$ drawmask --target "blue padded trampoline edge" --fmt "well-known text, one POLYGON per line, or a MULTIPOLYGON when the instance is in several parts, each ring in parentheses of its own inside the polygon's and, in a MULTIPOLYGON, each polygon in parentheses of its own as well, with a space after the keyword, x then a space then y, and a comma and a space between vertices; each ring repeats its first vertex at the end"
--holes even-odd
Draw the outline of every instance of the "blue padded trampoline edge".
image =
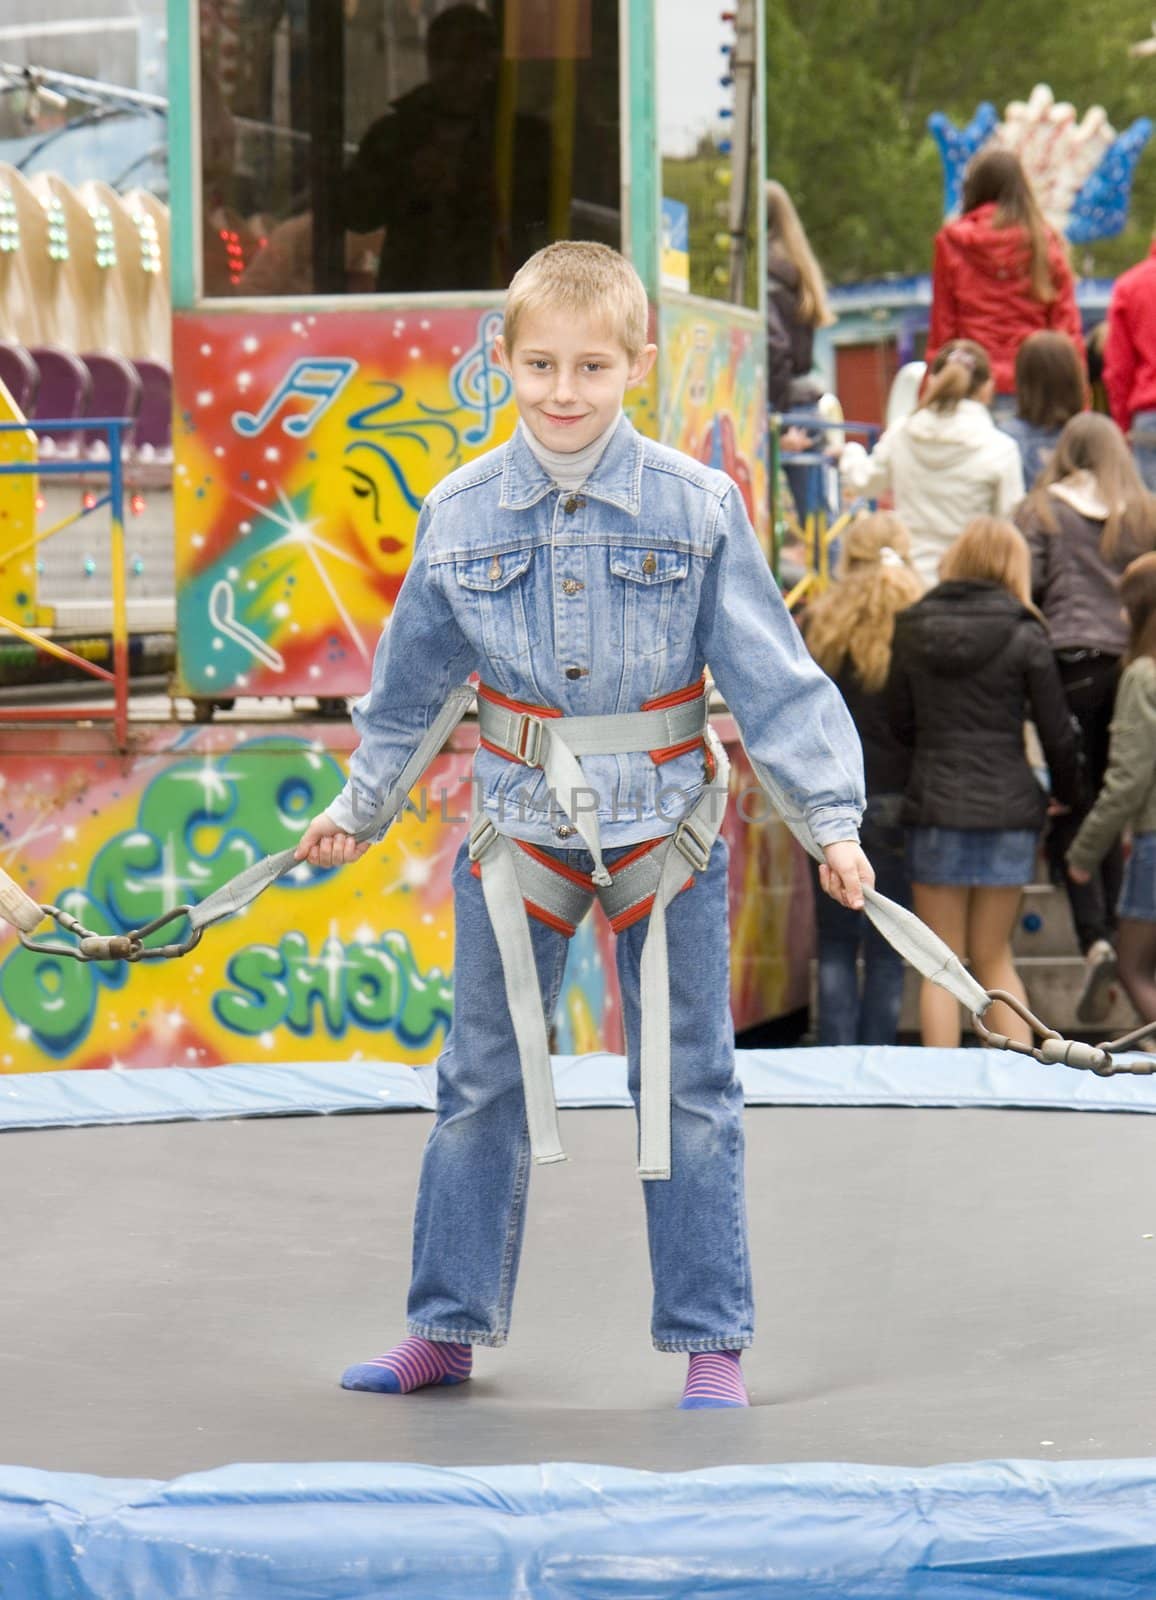
POLYGON ((402 1464, 339 1463, 235 1465, 166 1482, 107 1479, 0 1466, 0 1569, 18 1581, 21 1600, 143 1600, 163 1593, 226 1600, 299 1598, 305 1572, 311 1600, 389 1593, 391 1600, 493 1600, 513 1594, 585 1600, 645 1594, 650 1600, 751 1595, 766 1600, 941 1600, 1012 1595, 1029 1600, 1130 1600, 1151 1594, 1156 1563, 1156 1461, 1081 1462, 995 1461, 915 1469, 849 1464, 809 1464, 722 1468, 676 1475, 571 1463, 452 1469, 402 1464))
MULTIPOLYGON (((124 1071, 61 1071, 0 1075, 0 1130, 139 1122, 395 1110, 432 1110, 436 1101, 436 1069, 387 1062, 337 1061, 308 1063, 256 1063, 203 1068, 174 1067, 124 1071)), ((844 1047, 735 1052, 747 1105, 954 1107, 1156 1112, 1156 1084, 1147 1077, 1123 1076, 1105 1078, 987 1050, 930 1051, 921 1049, 844 1047)), ((599 1053, 554 1059, 556 1094, 562 1107, 629 1106, 625 1060, 619 1056, 599 1053)))

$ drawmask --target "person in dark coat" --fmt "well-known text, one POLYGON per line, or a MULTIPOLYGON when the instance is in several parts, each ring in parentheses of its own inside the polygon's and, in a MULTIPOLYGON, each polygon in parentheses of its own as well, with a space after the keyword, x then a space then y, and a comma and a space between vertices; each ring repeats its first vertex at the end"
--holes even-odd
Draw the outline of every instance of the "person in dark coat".
MULTIPOLYGON (((1123 434, 1110 418, 1089 411, 1070 418, 1036 488, 1015 514, 1031 551, 1033 599, 1046 620, 1068 703, 1082 733, 1088 802, 1102 785, 1108 763, 1109 737, 1121 661, 1127 647, 1128 629, 1117 586, 1124 569, 1134 558, 1156 548, 1156 498, 1145 489, 1123 434)), ((1116 973, 1115 908, 1123 877, 1123 849, 1118 839, 1103 853, 1091 882, 1076 884, 1065 874, 1064 861, 1083 819, 1079 811, 1054 818, 1047 843, 1055 877, 1067 885, 1074 927, 1085 961, 1084 981, 1075 1006, 1077 1020, 1087 1024, 1103 1022, 1108 1015, 1112 982, 1116 973)))
MULTIPOLYGON (((1034 720, 1050 772, 1053 803, 1074 808, 1082 799, 1080 748, 1044 623, 1030 601, 1030 555, 1022 533, 1004 520, 981 516, 970 523, 942 560, 940 584, 897 619, 887 694, 891 726, 912 757, 904 811, 915 913, 962 958, 968 958, 981 985, 1026 997, 1012 958, 1011 941, 1023 888, 1030 880, 1049 801, 1026 758, 1024 717, 1034 720)), ((921 1031, 924 1045, 951 1049, 960 1043, 959 1006, 949 994, 925 980, 921 992, 921 1031)), ((1028 1027, 1005 1007, 995 1007, 990 1025, 996 1030, 1028 1043, 1028 1027)))
MULTIPOLYGON (((815 329, 833 324, 824 277, 788 192, 779 182, 771 181, 764 186, 767 215, 767 399, 770 413, 815 413, 822 390, 812 375, 815 329)), ((822 467, 804 464, 793 466, 787 461, 785 471, 800 523, 804 522, 812 503, 821 498, 822 467)), ((786 453, 821 447, 822 438, 798 427, 786 431, 781 442, 786 453)))
MULTIPOLYGON (((806 612, 804 632, 811 654, 840 690, 855 723, 863 748, 868 801, 860 833, 876 872, 876 889, 906 907, 911 905, 901 814, 910 758, 909 750, 895 738, 888 719, 885 691, 896 615, 923 595, 924 585, 909 563, 910 535, 894 513, 876 512, 856 515, 842 537, 837 580, 806 612)), ((818 945, 818 1044, 823 1045, 892 1045, 896 1044, 905 978, 905 962, 861 912, 851 911, 819 893, 816 897, 818 945)))

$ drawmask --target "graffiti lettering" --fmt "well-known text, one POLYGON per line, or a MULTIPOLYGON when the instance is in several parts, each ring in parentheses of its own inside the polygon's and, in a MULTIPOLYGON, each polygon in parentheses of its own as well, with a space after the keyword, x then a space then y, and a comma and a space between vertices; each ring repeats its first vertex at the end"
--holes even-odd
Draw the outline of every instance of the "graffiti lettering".
POLYGON ((317 956, 311 955, 306 937, 295 931, 284 934, 277 946, 255 944, 233 955, 226 973, 235 988, 215 995, 212 1008, 220 1021, 234 1032, 254 1036, 283 1025, 302 1037, 314 1032, 315 1017, 332 1037, 341 1038, 349 1024, 377 1030, 391 1029, 409 1047, 428 1045, 440 1029, 448 1028, 452 1006, 452 981, 435 968, 425 975, 419 971, 410 943, 402 932, 390 929, 375 943, 344 943, 332 935, 324 941, 317 956))
MULTIPOLYGON (((341 786, 344 774, 335 759, 297 739, 271 738, 240 744, 225 757, 178 762, 155 778, 141 794, 135 826, 112 837, 94 857, 85 887, 63 890, 53 898, 95 932, 114 934, 138 927, 174 906, 201 900, 246 866, 295 842, 303 826, 341 786)), ((332 937, 313 958, 302 934, 288 931, 277 948, 253 945, 234 956, 227 973, 239 992, 222 992, 213 1003, 219 1021, 248 1036, 283 1024, 302 1035, 319 1026, 339 1037, 350 1023, 377 1029, 393 1028, 402 1042, 423 1045, 449 1020, 450 984, 435 970, 423 977, 403 933, 387 932, 377 944, 344 946, 332 937)), ((117 963, 81 964, 68 957, 36 955, 20 947, 0 967, 0 1000, 40 1049, 58 1060, 76 1049, 91 1032, 101 989, 119 990, 128 980, 128 969, 117 963)), ((331 874, 305 870, 282 879, 274 893, 300 892, 331 874)), ((173 938, 172 927, 156 937, 173 938)))

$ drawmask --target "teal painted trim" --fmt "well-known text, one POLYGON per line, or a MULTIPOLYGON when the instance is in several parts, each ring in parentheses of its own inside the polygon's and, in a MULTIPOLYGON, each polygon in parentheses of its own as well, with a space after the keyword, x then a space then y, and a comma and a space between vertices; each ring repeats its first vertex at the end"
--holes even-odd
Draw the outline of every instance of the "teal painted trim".
POLYGON ((767 309, 767 237, 765 187, 768 175, 767 24, 765 0, 755 0, 757 17, 756 85, 757 179, 757 247, 756 254, 759 278, 757 306, 760 316, 765 320, 767 309))
POLYGON ((660 166, 656 93, 654 0, 623 0, 629 7, 628 51, 629 55, 629 189, 628 194, 630 255, 653 303, 657 300, 659 283, 659 178, 660 166))
POLYGON ((169 109, 168 121, 171 251, 171 298, 174 311, 193 308, 197 297, 197 262, 199 250, 196 224, 195 185, 199 162, 195 162, 194 135, 192 18, 193 0, 167 0, 168 35, 167 44, 169 109))

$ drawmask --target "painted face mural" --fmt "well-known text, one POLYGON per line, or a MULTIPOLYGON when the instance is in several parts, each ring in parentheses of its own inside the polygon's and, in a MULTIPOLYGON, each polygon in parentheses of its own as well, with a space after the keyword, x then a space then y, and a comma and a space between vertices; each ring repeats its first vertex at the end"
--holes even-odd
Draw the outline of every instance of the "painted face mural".
POLYGON ((505 439, 514 423, 509 380, 492 358, 499 311, 432 311, 397 313, 332 312, 325 315, 184 315, 176 317, 174 354, 178 403, 176 495, 179 670, 182 688, 208 698, 237 693, 359 695, 367 683, 372 653, 410 562, 418 510, 428 491, 458 465, 505 439))

